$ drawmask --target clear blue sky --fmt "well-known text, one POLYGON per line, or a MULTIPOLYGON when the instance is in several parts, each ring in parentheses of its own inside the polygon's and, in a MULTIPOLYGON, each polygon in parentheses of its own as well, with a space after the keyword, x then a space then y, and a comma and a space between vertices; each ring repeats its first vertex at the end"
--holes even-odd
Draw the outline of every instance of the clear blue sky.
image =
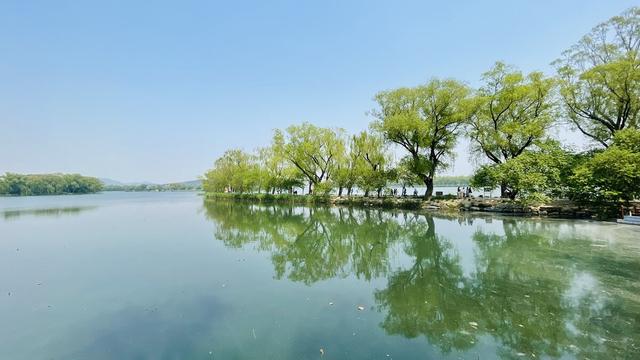
MULTIPOLYGON (((596 24, 638 3, 624 0, 512 1, 228 1, 217 3, 210 1, 4 1, 0 2, 0 172, 72 172, 127 181, 167 182, 193 179, 202 174, 225 149, 239 147, 248 150, 268 143, 273 129, 304 121, 355 131, 365 129, 372 119, 365 113, 375 106, 372 97, 379 90, 422 83, 431 77, 454 77, 476 86, 481 73, 499 59, 518 66, 523 70, 551 71, 549 63, 596 24)), ((463 142, 452 174, 470 174, 472 167, 463 142)))

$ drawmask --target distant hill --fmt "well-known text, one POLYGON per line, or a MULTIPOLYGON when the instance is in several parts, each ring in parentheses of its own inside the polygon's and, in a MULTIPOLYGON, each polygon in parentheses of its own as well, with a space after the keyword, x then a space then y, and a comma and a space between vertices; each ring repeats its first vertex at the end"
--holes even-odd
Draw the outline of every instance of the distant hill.
POLYGON ((106 186, 117 186, 126 185, 123 183, 112 179, 106 178, 99 178, 100 181, 106 186))
POLYGON ((197 187, 201 187, 202 185, 202 181, 200 180, 190 180, 192 181, 187 181, 176 183, 179 184, 189 186, 197 187))

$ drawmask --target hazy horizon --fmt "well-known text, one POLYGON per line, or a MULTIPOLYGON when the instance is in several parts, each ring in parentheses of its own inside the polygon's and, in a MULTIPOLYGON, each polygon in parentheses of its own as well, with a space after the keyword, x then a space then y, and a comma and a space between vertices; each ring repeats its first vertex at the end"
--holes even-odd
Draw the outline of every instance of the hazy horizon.
MULTIPOLYGON (((320 126, 341 127, 351 133, 367 128, 373 118, 365 113, 375 107, 373 96, 381 90, 424 83, 431 77, 452 77, 477 87, 481 74, 499 59, 526 72, 536 70, 553 73, 550 63, 594 26, 638 3, 636 1, 565 1, 561 3, 546 0, 526 3, 502 1, 429 4, 425 2, 328 2, 303 4, 289 1, 212 4, 208 2, 155 3, 153 7, 125 2, 96 3, 67 1, 35 4, 9 0, 0 5, 0 44, 4 53, 0 63, 0 172, 36 173, 69 172, 126 182, 167 183, 194 180, 212 166, 214 160, 230 147, 251 150, 269 143, 273 129, 308 121, 320 126)), ((457 148, 460 153, 447 175, 469 175, 473 168, 464 138, 457 148)), ((582 137, 563 128, 553 134, 571 144, 584 144, 582 137)))

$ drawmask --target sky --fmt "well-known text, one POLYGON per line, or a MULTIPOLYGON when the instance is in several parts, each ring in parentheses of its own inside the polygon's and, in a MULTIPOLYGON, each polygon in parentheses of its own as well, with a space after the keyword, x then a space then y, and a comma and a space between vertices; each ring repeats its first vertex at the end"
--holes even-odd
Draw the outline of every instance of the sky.
MULTIPOLYGON (((190 180, 200 177, 227 148, 250 150, 269 144, 274 129, 308 121, 320 126, 341 127, 352 133, 366 129, 373 118, 367 113, 376 107, 372 96, 382 90, 421 84, 434 77, 452 77, 478 87, 481 74, 499 60, 512 64, 524 71, 540 70, 552 75, 551 62, 597 24, 635 5, 635 1, 618 0, 456 1, 156 1, 5 1, 0 2, 0 172, 39 173, 68 172, 132 182, 148 181, 161 183, 190 180)), ((458 175, 471 174, 475 163, 468 154, 468 141, 461 139, 455 164, 445 173, 458 175)), ((555 135, 579 146, 583 138, 567 129, 556 129, 555 135)))

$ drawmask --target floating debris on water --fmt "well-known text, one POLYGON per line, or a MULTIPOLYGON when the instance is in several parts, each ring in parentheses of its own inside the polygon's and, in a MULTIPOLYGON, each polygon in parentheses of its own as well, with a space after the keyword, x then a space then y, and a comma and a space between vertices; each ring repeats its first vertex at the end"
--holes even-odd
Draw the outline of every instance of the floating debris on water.
POLYGON ((472 322, 474 321, 470 322, 469 321, 469 325, 475 328, 479 327, 478 326, 478 323, 476 322, 472 322))
POLYGON ((333 302, 329 302, 330 307, 331 306, 335 304, 333 302))
POLYGON ((323 355, 324 357, 325 352, 323 348, 319 348, 321 349, 319 350, 322 357, 323 355))
POLYGON ((361 305, 358 305, 357 308, 357 310, 362 311, 366 308, 365 307, 361 305))

